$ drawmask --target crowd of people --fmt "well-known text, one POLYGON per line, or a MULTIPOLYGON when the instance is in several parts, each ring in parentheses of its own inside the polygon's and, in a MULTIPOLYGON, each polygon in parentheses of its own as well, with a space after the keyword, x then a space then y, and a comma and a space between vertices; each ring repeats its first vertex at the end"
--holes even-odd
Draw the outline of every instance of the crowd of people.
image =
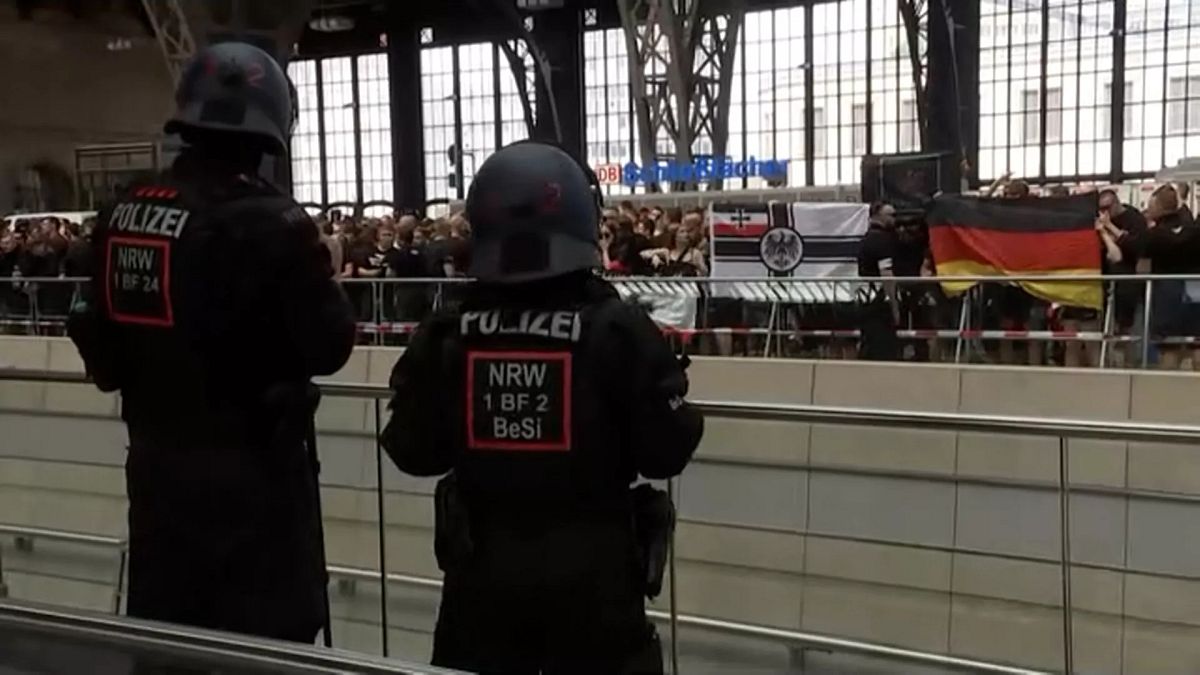
POLYGON ((90 256, 89 241, 95 222, 93 218, 78 224, 61 218, 50 217, 37 222, 24 221, 12 226, 0 224, 0 332, 11 332, 20 327, 19 320, 26 320, 34 315, 61 318, 67 313, 75 289, 69 285, 41 282, 35 280, 68 277, 81 277, 87 274, 90 256))
MULTIPOLYGON (((939 341, 896 340, 893 329, 957 328, 963 302, 972 302, 971 323, 963 328, 1023 332, 1057 331, 1069 334, 1082 332, 1137 337, 1144 331, 1146 318, 1146 287, 1142 281, 1114 281, 1105 284, 1105 310, 1054 303, 1038 298, 1017 284, 983 284, 964 297, 948 298, 937 284, 881 284, 865 304, 875 311, 861 311, 857 321, 865 334, 863 358, 939 360, 939 341)), ((1143 210, 1123 202, 1114 188, 1100 188, 1094 226, 1102 276, 1200 274, 1200 229, 1188 205, 1188 184, 1168 183, 1156 187, 1143 210)), ((1186 340, 1200 335, 1200 283, 1163 278, 1151 286, 1149 325, 1151 360, 1162 369, 1200 369, 1200 349, 1194 349, 1186 340)), ((921 218, 897 218, 894 207, 880 203, 871 206, 871 227, 859 251, 859 276, 930 277, 938 275, 921 218)), ((1100 339, 1048 341, 1034 338, 984 342, 982 357, 995 363, 1092 367, 1100 364, 1100 339)), ((1036 192, 1026 182, 1003 177, 981 192, 982 197, 1000 199, 1032 199, 1065 197, 1071 193, 1067 186, 1053 185, 1036 192)), ((1142 350, 1139 340, 1126 340, 1112 347, 1109 362, 1117 366, 1138 364, 1142 350)))
POLYGON ((630 201, 624 201, 616 208, 604 209, 600 237, 605 273, 616 276, 642 276, 687 277, 707 276, 710 268, 708 233, 705 209, 684 210, 677 207, 666 209, 659 207, 636 209, 630 201))
MULTIPOLYGON (((1123 280, 1107 285, 1106 306, 1113 316, 1088 308, 1058 305, 1041 300, 1015 284, 986 284, 965 297, 950 298, 932 281, 924 284, 877 285, 853 302, 820 307, 783 306, 774 327, 783 330, 778 352, 798 356, 929 361, 948 360, 950 341, 898 338, 895 329, 995 329, 1011 331, 1073 331, 1140 336, 1146 312, 1143 283, 1123 280), (803 337, 803 327, 860 330, 862 339, 803 337), (963 302, 972 302, 970 326, 959 325, 963 302)), ((471 225, 461 212, 437 219, 397 214, 360 218, 335 210, 315 218, 338 279, 342 281, 362 321, 418 322, 437 304, 454 299, 453 287, 426 283, 375 285, 369 282, 380 279, 436 280, 465 277, 470 260, 471 225)), ((92 219, 80 223, 48 218, 0 228, 0 315, 0 331, 25 333, 32 317, 52 321, 66 315, 77 288, 29 279, 86 276, 92 219)), ((1144 210, 1123 202, 1112 188, 1099 191, 1096 227, 1104 274, 1200 274, 1200 228, 1187 205, 1187 184, 1164 184, 1153 192, 1144 210)), ((599 234, 605 275, 612 277, 706 277, 712 267, 705 210, 636 206, 627 201, 603 211, 599 234)), ((937 274, 923 220, 881 202, 870 207, 870 228, 860 247, 859 276, 931 277, 937 274)), ((1101 341, 1016 339, 984 343, 979 355, 986 360, 1005 364, 1098 366, 1101 341)), ((1200 282, 1161 280, 1153 284, 1150 332, 1155 337, 1200 335, 1200 282)), ((751 301, 701 297, 694 315, 696 328, 763 328, 769 311, 751 301)), ((764 337, 719 335, 689 339, 685 346, 716 354, 763 350, 764 337)), ((1200 350, 1178 340, 1172 343, 1157 342, 1150 355, 1161 368, 1200 369, 1200 350)), ((1036 191, 1023 181, 1004 177, 980 193, 998 200, 1066 196, 1066 186, 1049 186, 1036 191)), ((1142 352, 1137 340, 1111 346, 1110 364, 1136 365, 1142 352)))
MULTIPOLYGON (((454 300, 454 285, 439 286, 432 280, 463 278, 470 263, 472 228, 462 212, 442 218, 424 220, 413 215, 387 215, 357 219, 336 210, 315 219, 338 277, 342 281, 362 321, 410 322, 422 319, 436 303, 454 300), (431 283, 384 284, 376 290, 367 282, 380 279, 427 280, 431 283)), ((631 202, 623 202, 616 208, 606 208, 602 215, 600 238, 604 275, 611 276, 701 277, 709 274, 709 246, 705 215, 702 209, 635 208, 631 202)))
POLYGON ((393 215, 357 220, 334 210, 330 215, 321 214, 316 220, 323 241, 329 250, 335 276, 343 281, 361 320, 418 321, 428 312, 434 299, 429 289, 412 286, 383 286, 379 297, 373 292, 371 280, 390 278, 409 279, 464 278, 470 261, 470 225, 460 213, 441 219, 420 219, 413 215, 393 215))
MULTIPOLYGON (((357 219, 335 210, 331 215, 319 215, 316 221, 340 279, 419 278, 431 279, 463 277, 470 261, 470 225, 463 214, 457 213, 445 218, 423 219, 413 215, 387 215, 357 219)), ((707 275, 710 267, 708 237, 704 209, 636 208, 627 200, 615 208, 606 208, 603 213, 600 236, 604 273, 613 276, 699 277, 707 275)))

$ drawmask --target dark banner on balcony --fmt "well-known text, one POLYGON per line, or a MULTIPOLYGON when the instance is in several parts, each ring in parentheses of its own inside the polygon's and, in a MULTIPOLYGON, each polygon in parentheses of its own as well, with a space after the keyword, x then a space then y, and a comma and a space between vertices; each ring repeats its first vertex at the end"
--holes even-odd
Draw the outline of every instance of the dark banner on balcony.
MULTIPOLYGON (((1100 243, 1094 228, 1097 211, 1097 195, 1093 193, 1059 198, 991 199, 953 195, 938 196, 927 216, 932 252, 939 276, 1076 275, 1099 274, 1101 263, 1100 243)), ((1070 306, 1100 309, 1104 300, 1100 282, 1035 281, 1019 283, 1031 294, 1048 301, 1070 306)), ((947 293, 962 293, 974 284, 967 282, 942 282, 947 293)))

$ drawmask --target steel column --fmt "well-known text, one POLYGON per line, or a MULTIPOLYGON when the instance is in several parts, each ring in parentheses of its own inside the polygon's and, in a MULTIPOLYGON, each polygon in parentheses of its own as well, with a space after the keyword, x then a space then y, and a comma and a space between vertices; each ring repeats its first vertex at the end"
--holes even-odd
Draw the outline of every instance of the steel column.
POLYGON ((323 208, 329 204, 328 185, 327 151, 324 114, 325 110, 324 100, 323 59, 314 59, 315 85, 316 94, 317 132, 321 204, 323 208))
POLYGON ((526 65, 526 57, 529 53, 527 43, 522 40, 511 40, 497 43, 498 47, 502 50, 508 63, 522 107, 523 116, 526 128, 526 137, 534 138, 536 118, 534 103, 530 92, 536 92, 535 76, 526 65))
POLYGON ((504 146, 503 130, 503 114, 501 88, 500 65, 500 47, 493 42, 492 56, 493 118, 493 146, 497 150, 504 146))
POLYGON ((575 8, 537 12, 531 33, 533 40, 532 49, 545 62, 536 69, 536 109, 535 138, 559 143, 562 148, 582 161, 586 156, 584 144, 585 116, 583 72, 584 64, 582 15, 575 8))
POLYGON ((1048 55, 1049 9, 1048 0, 1041 0, 1041 25, 1039 91, 1039 102, 1038 117, 1039 121, 1038 176, 1042 177, 1046 176, 1046 149, 1048 134, 1047 126, 1048 114, 1048 55))
POLYGON ((426 196, 425 154, 427 150, 424 146, 420 66, 419 28, 405 22, 403 15, 397 14, 391 18, 388 45, 388 57, 393 183, 394 200, 398 208, 412 212, 424 212, 426 196))
POLYGON ((196 46, 188 20, 178 0, 142 0, 142 6, 152 27, 164 57, 165 63, 173 83, 178 84, 183 67, 195 52, 196 46))
POLYGON ((811 3, 804 6, 805 27, 804 44, 805 61, 804 66, 804 90, 805 94, 804 119, 804 144, 806 157, 805 168, 805 185, 810 186, 815 184, 815 141, 816 137, 815 124, 815 92, 813 22, 813 7, 811 3))
MULTIPOLYGON (((358 56, 352 56, 348 58, 350 62, 352 120, 354 140, 354 166, 355 198, 361 208, 362 204, 366 201, 364 198, 362 160, 363 153, 359 93, 358 56)), ((360 217, 365 214, 359 213, 360 217)))
POLYGON ((926 90, 929 37, 928 25, 929 0, 898 0, 898 10, 904 25, 916 108, 919 146, 923 152, 929 149, 929 127, 928 100, 926 90), (920 50, 923 44, 927 51, 920 50))
MULTIPOLYGON (((745 12, 745 0, 729 0, 719 10, 706 0, 618 0, 617 4, 626 41, 632 94, 635 108, 641 159, 646 166, 673 159, 680 164, 692 164, 697 139, 708 137, 713 156, 724 157, 728 143, 729 111, 737 46, 745 12), (659 141, 666 141, 667 147, 659 147, 659 141)), ((696 180, 676 184, 675 189, 694 187, 696 180)), ((710 180, 711 187, 721 188, 721 178, 710 180)), ((657 181, 650 181, 647 189, 658 190, 657 181)))
POLYGON ((1110 139, 1112 144, 1111 153, 1110 179, 1113 184, 1118 183, 1122 181, 1124 154, 1123 148, 1126 131, 1124 123, 1126 62, 1125 52, 1126 42, 1125 24, 1126 20, 1126 0, 1115 0, 1112 37, 1113 61, 1113 75, 1110 103, 1110 139))
POLYGON ((460 64, 459 53, 460 45, 451 46, 452 62, 452 87, 454 146, 453 151, 455 180, 455 197, 460 200, 464 198, 465 192, 464 186, 465 172, 463 164, 466 156, 463 145, 460 64))

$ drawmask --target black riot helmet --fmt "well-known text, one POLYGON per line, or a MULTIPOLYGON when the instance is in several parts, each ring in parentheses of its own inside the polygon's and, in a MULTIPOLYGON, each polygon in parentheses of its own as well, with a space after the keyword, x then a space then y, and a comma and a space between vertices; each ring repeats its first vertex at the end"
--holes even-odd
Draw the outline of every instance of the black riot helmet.
POLYGON ((560 148, 542 142, 522 141, 504 147, 489 157, 477 170, 467 197, 466 210, 472 233, 470 275, 486 283, 522 283, 600 267, 601 261, 598 239, 600 204, 599 186, 593 173, 560 148))
POLYGON ((208 46, 199 51, 184 68, 176 94, 177 111, 164 127, 166 133, 180 133, 186 140, 190 132, 230 133, 261 142, 263 150, 270 154, 280 155, 285 154, 295 117, 294 90, 282 68, 268 53, 252 45, 239 42, 225 42, 208 46))

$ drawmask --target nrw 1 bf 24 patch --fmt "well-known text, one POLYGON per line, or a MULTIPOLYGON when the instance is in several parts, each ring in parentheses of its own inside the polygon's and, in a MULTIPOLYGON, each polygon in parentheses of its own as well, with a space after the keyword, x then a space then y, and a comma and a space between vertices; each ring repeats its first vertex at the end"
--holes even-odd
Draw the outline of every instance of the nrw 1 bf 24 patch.
POLYGON ((112 318, 115 322, 160 327, 174 326, 174 315, 170 293, 170 244, 166 239, 116 236, 108 239, 105 254, 105 291, 112 318))

